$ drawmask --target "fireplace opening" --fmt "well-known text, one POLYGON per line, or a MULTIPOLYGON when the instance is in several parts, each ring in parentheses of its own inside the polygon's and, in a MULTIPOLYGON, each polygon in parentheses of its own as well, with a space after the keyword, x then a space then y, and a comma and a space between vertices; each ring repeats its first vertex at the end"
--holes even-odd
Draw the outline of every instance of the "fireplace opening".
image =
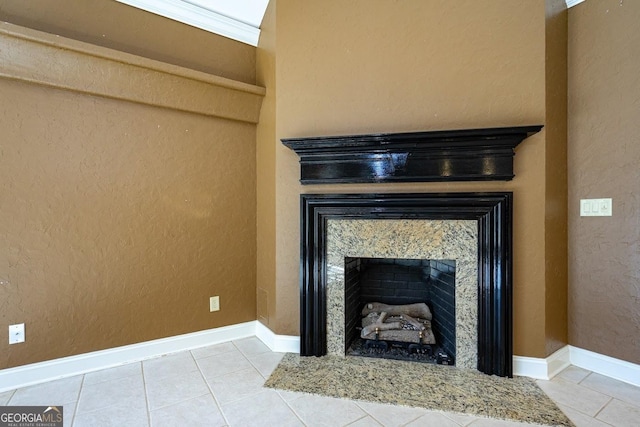
POLYGON ((374 357, 453 365, 456 357, 455 275, 456 260, 438 259, 413 259, 345 257, 345 354, 353 356, 374 357))

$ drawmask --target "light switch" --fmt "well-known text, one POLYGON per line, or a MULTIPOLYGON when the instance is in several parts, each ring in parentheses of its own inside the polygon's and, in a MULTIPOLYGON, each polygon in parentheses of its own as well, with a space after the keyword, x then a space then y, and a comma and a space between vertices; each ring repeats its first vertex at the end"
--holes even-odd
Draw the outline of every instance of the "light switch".
POLYGON ((602 199, 580 199, 580 216, 612 216, 612 198, 604 198, 602 199))

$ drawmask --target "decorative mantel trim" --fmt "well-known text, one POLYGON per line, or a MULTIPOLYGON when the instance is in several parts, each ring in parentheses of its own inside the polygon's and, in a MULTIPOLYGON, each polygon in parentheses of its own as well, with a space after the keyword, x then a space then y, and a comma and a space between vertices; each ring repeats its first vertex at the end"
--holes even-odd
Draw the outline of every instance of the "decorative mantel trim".
POLYGON ((114 50, 6 23, 0 23, 0 78, 14 80, 81 93, 209 116, 257 124, 265 89, 260 87, 114 50))
POLYGON ((541 129, 542 124, 532 126, 419 132, 282 139, 283 144, 296 152, 300 156, 301 172, 300 183, 305 184, 384 182, 461 181, 511 180, 514 176, 513 169, 514 148, 523 140, 541 129))
POLYGON ((452 219, 477 220, 478 227, 478 370, 491 375, 512 376, 513 360, 512 311, 512 193, 433 193, 411 194, 400 193, 378 194, 301 194, 301 257, 300 354, 304 356, 321 356, 327 353, 326 333, 327 295, 327 279, 326 228, 329 219, 452 219))

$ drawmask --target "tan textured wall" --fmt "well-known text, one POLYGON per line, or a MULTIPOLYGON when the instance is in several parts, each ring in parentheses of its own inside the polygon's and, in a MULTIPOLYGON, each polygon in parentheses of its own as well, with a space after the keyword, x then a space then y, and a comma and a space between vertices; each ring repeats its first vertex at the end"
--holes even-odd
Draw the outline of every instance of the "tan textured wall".
MULTIPOLYGON (((216 327, 255 320, 256 307, 255 282, 256 196, 255 125, 51 88, 0 77, 0 241, 0 368, 4 368, 216 327), (26 343, 8 346, 7 324, 26 323, 26 343), (219 294, 222 310, 209 314, 208 298, 219 294)), ((172 91, 182 91, 182 97, 196 96, 191 78, 173 85, 172 91)), ((124 84, 129 81, 131 68, 123 64, 119 75, 124 84)), ((145 87, 150 96, 167 88, 150 84, 145 87)), ((114 91, 119 90, 118 81, 111 79, 114 91)))
POLYGON ((635 363, 640 363, 640 218, 640 144, 637 133, 638 115, 640 111, 640 45, 640 1, 589 0, 569 10, 569 225, 570 343, 575 346, 635 363), (580 198, 613 198, 613 217, 579 217, 579 202, 580 198))
MULTIPOLYGON (((479 2, 471 1, 446 2, 421 0, 397 2, 357 0, 349 1, 304 2, 279 0, 277 10, 276 105, 277 113, 276 138, 344 134, 544 124, 546 116, 545 5, 544 0, 479 2)), ((547 356, 545 321, 550 316, 545 307, 547 205, 545 201, 546 187, 546 134, 544 130, 527 140, 516 150, 515 165, 516 178, 512 182, 439 184, 302 186, 298 183, 299 167, 295 153, 280 145, 276 146, 276 288, 277 312, 269 323, 278 334, 297 334, 299 311, 299 194, 305 192, 464 191, 513 191, 515 196, 514 221, 514 298, 515 354, 536 357, 547 356)))
POLYGON ((257 318, 266 325, 270 325, 270 318, 275 315, 275 298, 276 292, 275 275, 276 259, 275 238, 276 214, 275 191, 276 162, 275 155, 277 144, 275 127, 276 123, 276 63, 276 39, 275 20, 276 0, 271 0, 269 4, 262 22, 261 33, 256 55, 257 72, 256 73, 257 83, 267 89, 262 105, 259 123, 257 127, 257 140, 256 144, 257 158, 257 265, 256 269, 257 305, 257 318))
POLYGON ((546 0, 546 72, 546 105, 545 122, 546 138, 545 161, 545 190, 546 194, 545 213, 545 308, 546 354, 551 354, 566 345, 568 341, 567 310, 568 301, 567 288, 567 160, 567 8, 564 0, 546 0))
POLYGON ((251 46, 217 35, 111 0, 0 0, 0 20, 89 43, 114 49, 248 83, 255 83, 255 48, 251 46))

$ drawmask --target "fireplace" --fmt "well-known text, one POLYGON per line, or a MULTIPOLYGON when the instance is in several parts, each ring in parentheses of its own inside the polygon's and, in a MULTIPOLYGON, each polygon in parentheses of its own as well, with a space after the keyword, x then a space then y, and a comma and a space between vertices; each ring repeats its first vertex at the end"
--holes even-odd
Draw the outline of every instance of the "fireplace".
POLYGON ((512 376, 511 265, 511 193, 431 193, 414 194, 393 193, 385 194, 302 195, 301 352, 302 356, 345 355, 348 336, 345 314, 345 263, 354 258, 433 260, 449 260, 455 263, 455 360, 457 366, 502 376, 512 376))
MULTIPOLYGON (((354 315, 365 302, 359 299, 354 309, 351 303, 355 297, 348 288, 353 280, 349 274, 350 265, 369 258, 403 260, 455 265, 451 316, 448 320, 436 319, 440 323, 454 323, 453 330, 438 339, 446 344, 457 366, 500 376, 512 376, 512 193, 477 193, 413 194, 309 194, 301 196, 301 341, 300 352, 302 356, 345 355, 354 334, 354 315)), ((295 151, 300 157, 300 182, 304 184, 510 180, 514 177, 513 164, 514 149, 522 140, 542 129, 541 125, 514 127, 282 139, 283 144, 295 151)), ((441 306, 433 311, 447 310, 441 306)))

